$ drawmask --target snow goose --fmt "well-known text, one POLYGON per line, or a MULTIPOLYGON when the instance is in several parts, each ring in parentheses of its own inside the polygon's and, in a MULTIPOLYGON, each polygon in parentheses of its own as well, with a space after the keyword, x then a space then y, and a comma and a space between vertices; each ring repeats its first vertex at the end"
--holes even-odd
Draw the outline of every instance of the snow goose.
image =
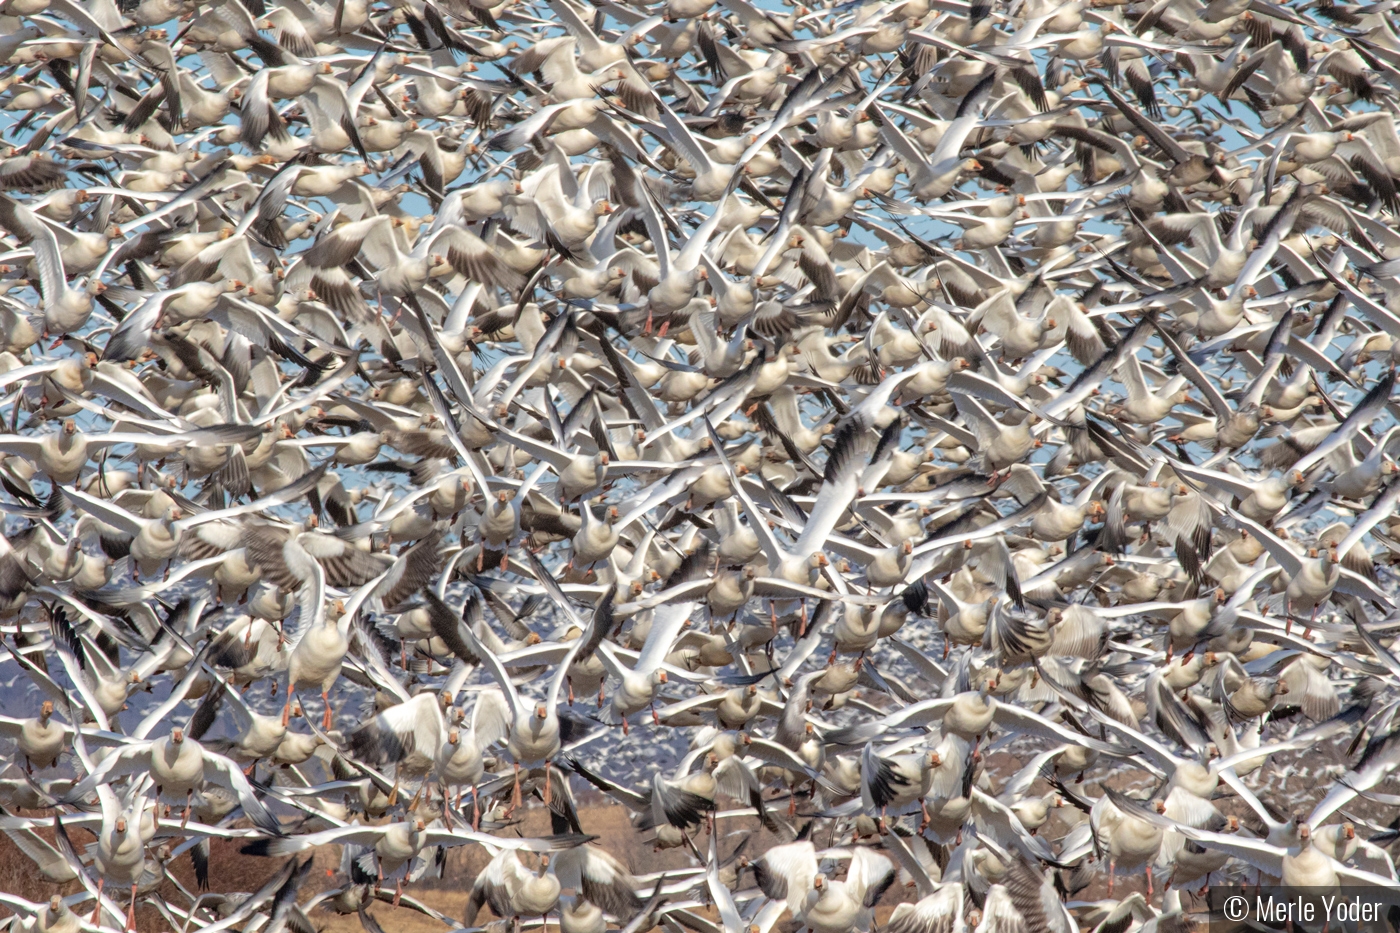
POLYGON ((571 562, 573 566, 589 567, 609 556, 618 543, 619 535, 613 523, 618 517, 618 509, 614 507, 605 507, 603 517, 600 521, 595 515, 592 507, 585 501, 580 508, 581 525, 578 532, 573 536, 571 562))
POLYGON ((292 694, 299 685, 310 684, 319 685, 324 708, 322 729, 329 731, 334 723, 329 691, 341 674, 342 662, 349 649, 349 627, 363 603, 391 571, 386 571, 361 586, 347 603, 336 602, 336 618, 326 611, 325 574, 319 563, 311 562, 309 577, 300 595, 298 623, 289 634, 291 653, 288 663, 288 679, 283 714, 284 725, 289 722, 292 694))
POLYGON ((878 813, 883 817, 889 810, 898 813, 912 808, 925 813, 926 801, 931 798, 935 806, 956 797, 963 783, 967 763, 973 753, 969 741, 954 735, 944 737, 935 750, 885 757, 876 754, 872 745, 867 745, 861 759, 861 803, 868 814, 878 813))
POLYGON ((97 786, 109 783, 127 775, 149 773, 154 783, 157 796, 186 797, 182 825, 189 821, 193 796, 203 790, 206 782, 217 784, 235 793, 245 815, 267 832, 281 832, 280 825, 256 795, 239 767, 228 758, 210 752, 194 737, 187 735, 185 727, 174 727, 168 735, 152 739, 141 739, 142 730, 137 730, 137 739, 110 754, 67 794, 69 800, 81 798, 97 786))
MULTIPOLYGON (((1086 747, 1104 754, 1115 754, 1120 750, 1111 744, 1087 737, 1016 705, 999 701, 991 692, 996 689, 997 677, 978 674, 977 689, 960 692, 954 696, 930 699, 911 704, 880 719, 835 730, 827 737, 838 744, 860 744, 897 729, 942 722, 945 733, 974 742, 994 725, 1007 732, 1036 734, 1075 747, 1086 747)), ((1108 728, 1126 728, 1114 721, 1107 721, 1108 728)))
POLYGON ((126 444, 148 445, 167 454, 191 445, 220 446, 245 440, 255 433, 235 424, 164 433, 115 432, 91 434, 82 431, 73 419, 64 420, 59 431, 37 436, 0 435, 0 451, 33 457, 55 484, 73 484, 83 472, 89 458, 97 456, 111 446, 126 444))
MULTIPOLYGON (((125 930, 135 930, 135 912, 138 887, 147 866, 146 840, 143 835, 147 799, 142 792, 131 793, 126 804, 122 803, 113 791, 101 784, 98 789, 102 817, 102 823, 93 852, 93 866, 98 876, 94 924, 103 909, 102 890, 107 882, 130 886, 131 897, 126 916, 125 930)), ((137 790, 144 784, 138 784, 132 790, 137 790)))
MULTIPOLYGON (((551 795, 548 774, 549 763, 561 747, 561 721, 557 709, 561 689, 566 680, 573 661, 586 645, 589 653, 596 649, 602 636, 596 632, 597 618, 587 627, 573 616, 561 592, 556 602, 574 624, 588 633, 571 644, 551 677, 546 699, 530 707, 519 694, 508 671, 497 656, 482 644, 474 632, 468 626, 462 629, 467 644, 488 670, 497 683, 507 703, 495 713, 504 720, 491 724, 489 728, 507 737, 507 750, 513 760, 515 773, 514 805, 519 806, 521 801, 520 768, 544 763, 546 770, 544 796, 547 803, 551 795)), ((549 575, 539 566, 539 577, 544 578, 549 575)))
POLYGON ((943 658, 947 658, 953 645, 981 645, 987 626, 991 603, 990 599, 980 603, 964 602, 947 587, 935 580, 927 584, 940 600, 937 616, 939 626, 944 636, 944 649, 943 658))
POLYGON ((1288 580, 1285 596, 1288 629, 1302 610, 1308 612, 1308 625, 1315 621, 1321 608, 1330 601, 1335 591, 1371 598, 1388 599, 1368 579, 1341 566, 1335 546, 1322 551, 1312 548, 1306 556, 1300 556, 1287 543, 1258 523, 1239 514, 1238 522, 1269 554, 1282 569, 1282 573, 1288 580))
POLYGON ((564 887, 574 889, 587 902, 603 909, 622 920, 631 920, 644 905, 637 893, 638 882, 624 864, 600 846, 590 843, 560 852, 552 861, 552 869, 564 887))
POLYGON ((965 928, 964 912, 965 896, 963 885, 957 882, 949 882, 937 886, 933 892, 924 896, 914 903, 902 903, 896 906, 885 926, 894 933, 935 933, 946 929, 959 930, 965 928))
POLYGON ((630 717, 644 709, 652 708, 654 720, 660 721, 653 708, 657 689, 668 681, 668 672, 664 663, 708 584, 703 578, 709 561, 707 552, 703 548, 685 557, 663 586, 663 592, 676 589, 681 595, 657 608, 640 654, 630 669, 623 665, 617 652, 604 641, 598 645, 599 656, 611 676, 619 681, 606 714, 612 722, 621 724, 626 734, 630 717))
POLYGON ((1144 867, 1147 873, 1148 897, 1152 892, 1152 865, 1161 847, 1163 830, 1161 826, 1121 810, 1107 795, 1096 802, 1090 815, 1090 821, 1098 840, 1098 846, 1108 855, 1109 883, 1110 896, 1119 867, 1130 870, 1144 867))
POLYGON ((474 925, 481 906, 489 906, 498 917, 518 920, 523 916, 540 917, 543 921, 558 906, 561 887, 558 877, 550 869, 549 855, 540 854, 538 871, 532 871, 523 864, 516 849, 507 849, 497 854, 480 874, 474 884, 467 905, 464 922, 468 926, 474 925))
POLYGON ((1137 803, 1135 807, 1139 819, 1154 821, 1159 828, 1170 828, 1203 847, 1219 851, 1239 859, 1257 870, 1260 874, 1279 879, 1285 885, 1335 891, 1340 885, 1394 887, 1394 878, 1344 864, 1314 843, 1312 826, 1301 819, 1282 825, 1287 831, 1277 843, 1238 833, 1225 833, 1193 827, 1173 820, 1154 809, 1137 803))
POLYGON ((157 671, 174 647, 169 640, 157 645, 130 668, 123 668, 97 646, 93 639, 81 633, 70 620, 64 608, 59 607, 52 613, 50 627, 54 638, 63 643, 54 647, 69 678, 90 715, 96 720, 101 728, 106 729, 110 720, 125 708, 132 693, 149 683, 149 677, 157 671))
MULTIPOLYGON (((504 720, 504 699, 498 691, 488 690, 481 692, 473 709, 470 725, 458 724, 447 725, 446 734, 440 746, 434 768, 443 790, 445 813, 449 788, 470 784, 473 789, 472 823, 474 828, 479 828, 480 810, 480 793, 478 787, 485 772, 482 753, 504 735, 494 732, 504 720)), ((460 806, 460 789, 457 800, 460 806)))
POLYGON ((297 591, 309 582, 321 580, 336 587, 361 586, 385 573, 386 562, 381 556, 356 547, 354 541, 332 534, 263 522, 248 522, 243 526, 242 543, 248 563, 262 572, 263 579, 286 591, 297 591))
POLYGON ((507 210, 515 225, 524 232, 570 256, 582 256, 589 238, 594 234, 600 217, 612 212, 613 208, 607 200, 595 200, 590 191, 591 178, 578 179, 559 153, 560 158, 532 175, 522 194, 507 196, 507 210))
POLYGON ((656 830, 658 844, 670 835, 679 834, 682 840, 689 840, 689 833, 707 821, 712 829, 719 785, 715 770, 726 763, 738 761, 732 756, 722 763, 713 745, 703 745, 684 757, 670 778, 659 771, 653 775, 650 786, 640 791, 631 790, 611 782, 587 769, 575 759, 569 759, 568 768, 639 815, 637 822, 638 828, 656 830), (701 762, 700 770, 691 770, 697 761, 701 762))
POLYGON ((24 756, 26 769, 31 772, 36 765, 41 768, 52 767, 70 743, 67 732, 62 725, 53 721, 54 701, 47 699, 42 702, 38 716, 15 723, 7 720, 0 728, 9 731, 9 727, 18 726, 16 737, 19 751, 24 756))
POLYGON ((595 84, 602 72, 608 71, 615 60, 598 62, 588 75, 579 69, 583 61, 575 55, 578 41, 574 36, 563 36, 543 40, 520 52, 511 63, 514 70, 519 73, 539 72, 549 83, 549 102, 555 103, 594 98, 598 93, 595 84))
MULTIPOLYGON (((397 872, 431 846, 453 847, 476 844, 514 854, 523 850, 542 854, 566 849, 578 844, 586 837, 568 836, 505 838, 477 832, 430 827, 420 818, 377 825, 351 824, 332 828, 316 833, 257 840, 242 850, 248 854, 280 856, 303 851, 327 844, 354 845, 368 847, 381 885, 386 876, 397 872)), ((403 880, 400 876, 396 888, 400 895, 403 880)))
POLYGON ((960 155, 964 144, 981 120, 981 112, 987 103, 996 83, 996 74, 988 74, 967 93, 960 104, 953 120, 944 131, 932 153, 926 157, 919 149, 894 123, 878 104, 871 105, 875 120, 879 123, 881 135, 890 146, 915 172, 910 185, 911 192, 918 200, 927 201, 942 197, 956 185, 965 170, 978 167, 976 160, 964 160, 960 155))
MULTIPOLYGON (((222 681, 204 697, 201 705, 210 708, 204 714, 211 719, 216 715, 215 711, 226 698, 229 702, 233 716, 235 733, 231 738, 204 742, 205 747, 218 753, 227 755, 235 760, 255 763, 276 753, 288 731, 280 716, 265 716, 251 709, 238 691, 228 691, 226 683, 222 681)), ((293 704, 292 714, 300 715, 299 704, 293 704)), ((202 714, 197 710, 196 719, 202 714)))
POLYGON ((24 242, 31 243, 44 295, 43 312, 45 333, 60 336, 81 331, 91 315, 95 296, 106 290, 106 285, 95 277, 84 278, 76 288, 70 285, 57 239, 53 230, 26 207, 6 197, 0 199, 0 225, 24 242))
POLYGON ((869 925, 871 909, 895 879, 894 867, 887 858, 865 848, 855 848, 851 853, 850 866, 844 881, 831 881, 821 872, 812 879, 813 890, 807 895, 801 909, 801 920, 816 933, 847 933, 869 925))
POLYGON ((735 164, 720 162, 710 154, 686 124, 658 97, 654 97, 653 102, 657 112, 659 124, 637 117, 633 121, 644 130, 662 142, 689 166, 693 174, 690 183, 690 195, 699 201, 723 201, 732 187, 738 169, 735 164))
MULTIPOLYGON (((701 261, 710 240, 718 229, 723 210, 718 206, 689 238, 679 252, 672 256, 660 207, 647 190, 643 189, 642 205, 643 217, 653 242, 657 244, 656 256, 659 266, 659 282, 646 293, 649 313, 643 333, 649 333, 653 315, 657 315, 668 321, 671 315, 689 304, 699 283, 708 276, 708 268, 701 261)), ((735 363, 729 373, 711 372, 714 376, 722 378, 740 367, 735 363)), ((667 328, 663 323, 658 335, 664 338, 667 328)))

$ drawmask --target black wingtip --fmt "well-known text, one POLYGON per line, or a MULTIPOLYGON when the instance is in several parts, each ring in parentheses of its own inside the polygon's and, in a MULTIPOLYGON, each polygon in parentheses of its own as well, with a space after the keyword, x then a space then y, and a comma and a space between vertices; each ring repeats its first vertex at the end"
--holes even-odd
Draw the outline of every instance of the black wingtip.
POLYGON ((244 845, 240 850, 241 854, 259 857, 272 857, 274 854, 272 850, 272 844, 273 840, 265 838, 260 838, 252 841, 244 845))

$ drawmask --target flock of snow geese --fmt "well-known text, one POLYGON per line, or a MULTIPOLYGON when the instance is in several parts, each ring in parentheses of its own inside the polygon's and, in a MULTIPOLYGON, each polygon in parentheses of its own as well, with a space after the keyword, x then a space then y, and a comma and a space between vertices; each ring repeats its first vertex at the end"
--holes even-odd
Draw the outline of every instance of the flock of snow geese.
POLYGON ((138 907, 173 931, 311 931, 335 909, 376 933, 402 909, 457 927, 558 925, 562 933, 769 933, 1056 933, 1190 930, 1202 886, 1230 882, 1394 887, 1400 757, 1400 616, 1389 566, 1400 552, 1397 363, 1400 358, 1400 47, 1393 4, 1306 0, 859 0, 801 5, 748 0, 6 0, 0 3, 0 664, 6 674, 1 828, 53 898, 0 893, 11 931, 135 930, 138 907), (258 891, 208 893, 213 844, 265 857, 258 891), (633 813, 636 849, 609 852, 589 830, 601 795, 633 813), (466 916, 447 916, 416 895, 423 880, 471 892, 466 916), (442 878, 449 848, 483 851, 479 875, 442 878), (338 846, 340 873, 309 885, 312 853, 338 846), (690 867, 643 873, 653 847, 690 867), (1277 778, 1303 778, 1303 793, 1276 795, 1277 778))

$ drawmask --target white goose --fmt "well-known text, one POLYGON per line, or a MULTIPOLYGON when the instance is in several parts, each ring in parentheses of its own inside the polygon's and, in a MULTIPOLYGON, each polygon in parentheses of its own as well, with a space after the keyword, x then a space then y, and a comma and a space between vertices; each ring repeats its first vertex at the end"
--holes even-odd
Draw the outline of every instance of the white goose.
POLYGON ((47 223, 34 215, 29 209, 4 196, 0 201, 0 225, 23 241, 31 243, 44 297, 43 312, 45 334, 60 336, 81 331, 92 314, 94 297, 107 289, 97 276, 83 278, 77 288, 70 286, 57 238, 47 223))
MULTIPOLYGON (((507 749, 515 765, 514 806, 521 804, 520 768, 544 764, 546 768, 544 797, 547 804, 551 796, 548 764, 561 747, 561 724, 557 709, 560 693, 575 657, 586 644, 592 649, 596 647, 593 627, 586 626, 574 617, 562 592, 555 602, 573 623, 589 634, 573 641, 550 679, 546 701, 534 703, 533 710, 519 695, 510 674, 497 656, 482 644, 470 627, 463 627, 462 631, 471 650, 483 663, 499 686, 507 703, 495 714, 506 717, 504 721, 489 723, 485 728, 507 737, 507 749)), ((540 567, 539 577, 551 579, 545 571, 540 567)))

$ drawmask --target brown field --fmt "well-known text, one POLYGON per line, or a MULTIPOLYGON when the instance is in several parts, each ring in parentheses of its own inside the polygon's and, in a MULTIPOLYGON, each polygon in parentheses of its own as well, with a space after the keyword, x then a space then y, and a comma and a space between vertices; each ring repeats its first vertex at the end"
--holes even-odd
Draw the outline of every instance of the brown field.
MULTIPOLYGON (((621 805, 599 802, 580 806, 580 820, 586 831, 600 837, 598 842, 640 875, 694 864, 683 850, 654 851, 630 825, 627 811, 621 805)), ((442 879, 425 878, 405 890, 460 923, 475 874, 487 863, 486 855, 479 847, 467 846, 449 852, 442 879)), ((210 890, 216 892, 243 892, 255 890, 281 865, 281 860, 242 855, 239 842, 218 840, 212 846, 210 865, 210 890)), ((0 835, 0 890, 41 903, 53 894, 69 894, 81 889, 77 881, 58 886, 39 877, 26 857, 8 839, 0 835)), ((414 911, 379 902, 369 910, 388 933, 439 933, 443 925, 414 911)), ((720 821, 721 851, 727 854, 746 836, 753 837, 747 851, 759 853, 779 841, 752 819, 720 821)), ((339 881, 328 873, 339 869, 340 847, 329 846, 316 853, 314 870, 302 888, 302 902, 339 881)), ((343 916, 326 909, 317 909, 310 918, 321 933, 355 933, 362 928, 356 915, 343 916)), ((525 835, 549 833, 549 822, 542 809, 537 806, 526 814, 518 829, 525 835)), ((141 933, 158 933, 170 927, 152 907, 140 907, 137 925, 141 933)), ((887 893, 877 912, 877 922, 883 922, 897 903, 913 899, 914 891, 896 886, 887 893)), ((194 872, 187 858, 167 868, 189 890, 195 890, 194 872)), ((167 881, 161 892, 177 904, 182 901, 173 884, 167 881)), ((80 847, 92 839, 89 833, 74 832, 74 843, 80 847)), ((1132 889, 1132 879, 1124 879, 1123 891, 1132 889)), ((41 830, 40 835, 51 838, 51 831, 41 830)))
MULTIPOLYGON (((595 795, 580 797, 580 820, 585 830, 600 837, 598 842, 639 875, 693 865, 685 850, 654 851, 632 827, 625 808, 595 795)), ((442 879, 428 877, 408 887, 407 892, 460 923, 474 877, 488 860, 483 850, 474 845, 449 851, 442 879)), ((255 890, 281 865, 281 860, 242 855, 238 841, 216 841, 211 850, 210 889, 215 892, 245 892, 255 890)), ((6 837, 0 836, 0 891, 41 903, 53 894, 69 894, 81 889, 77 881, 61 886, 45 881, 26 857, 6 837)), ((747 854, 755 855, 780 842, 752 819, 720 821, 720 851, 727 856, 745 838, 749 838, 747 854)), ((369 910, 387 933, 437 933, 444 928, 439 923, 409 909, 378 903, 369 910)), ((1329 787, 1316 778, 1295 778, 1291 773, 1292 756, 1280 756, 1268 765, 1283 782, 1276 800, 1315 801, 1329 787)), ((300 892, 302 901, 339 882, 332 874, 339 868, 340 847, 330 845, 315 853, 315 868, 300 892)), ((317 908, 310 919, 322 933, 352 933, 361 929, 358 917, 317 908)), ((1393 809, 1358 799, 1345 812, 1384 825, 1394 818, 1393 809)), ((537 805, 525 813, 517 829, 522 835, 543 835, 550 831, 545 811, 537 805)), ((883 922, 896 904, 914 898, 914 889, 895 885, 877 908, 877 922, 883 922)), ((144 906, 138 910, 138 929, 144 933, 159 933, 170 928, 153 907, 144 906)), ((186 857, 167 868, 188 890, 196 889, 192 866, 186 857)), ((1002 752, 992 755, 986 766, 996 774, 1008 774, 1019 766, 1015 758, 1002 752)), ((1119 896, 1145 888, 1145 877, 1140 875, 1119 877, 1114 893, 1119 896)), ((1120 770, 1108 783, 1117 788, 1142 784, 1147 774, 1120 770)), ((1337 748, 1330 743, 1308 750, 1309 761, 1342 760, 1337 748)), ((1106 896, 1103 875, 1077 897, 1091 901, 1106 896)), ((1058 813, 1042 831, 1053 840, 1067 829, 1058 813)), ((1223 812, 1246 816, 1241 800, 1220 800, 1223 812)), ((183 903, 173 884, 167 880, 162 891, 173 903, 183 903)), ((84 831, 73 831, 74 843, 81 848, 93 837, 84 831)), ((1081 789, 1094 797, 1100 793, 1091 778, 1081 789)), ((816 842, 827 845, 824 826, 816 842)), ((52 839, 52 830, 40 830, 42 836, 52 839)), ((1376 790, 1385 790, 1396 781, 1390 780, 1376 790)))
MULTIPOLYGON (((679 850, 656 852, 632 829, 623 806, 601 803, 581 807, 580 820, 587 831, 600 837, 598 842, 640 874, 694 864, 679 850)), ((442 878, 425 878, 405 890, 460 922, 474 877, 488 859, 479 847, 467 846, 449 851, 442 878)), ((210 891, 224 893, 256 890, 282 864, 282 860, 243 855, 240 841, 215 840, 210 851, 210 891)), ((8 838, 0 835, 0 891, 41 903, 54 894, 66 895, 81 890, 79 881, 59 885, 46 881, 8 838)), ((440 924, 414 911, 381 903, 370 909, 388 933, 427 933, 444 929, 440 924)), ((339 869, 340 847, 331 845, 315 853, 315 868, 303 886, 301 901, 340 882, 330 874, 339 869)), ((328 910, 316 910, 311 920, 325 933, 361 930, 357 916, 340 916, 328 910)), ((526 812, 518 828, 523 835, 548 834, 550 824, 541 807, 526 812)), ((152 907, 139 907, 137 928, 144 933, 166 930, 169 926, 152 907)), ((188 890, 195 890, 194 871, 188 859, 183 857, 167 868, 188 890)), ((174 884, 167 882, 161 891, 175 903, 182 903, 174 884)), ((75 829, 72 840, 80 849, 94 837, 75 829)), ((52 841, 52 830, 40 829, 38 834, 52 841)), ((738 821, 731 821, 727 831, 739 831, 738 821)), ((125 904, 125 897, 113 894, 114 901, 125 904)), ((49 816, 40 810, 25 815, 49 816)), ((754 820, 751 829, 763 832, 754 820)), ((10 914, 0 907, 0 918, 10 914)))

